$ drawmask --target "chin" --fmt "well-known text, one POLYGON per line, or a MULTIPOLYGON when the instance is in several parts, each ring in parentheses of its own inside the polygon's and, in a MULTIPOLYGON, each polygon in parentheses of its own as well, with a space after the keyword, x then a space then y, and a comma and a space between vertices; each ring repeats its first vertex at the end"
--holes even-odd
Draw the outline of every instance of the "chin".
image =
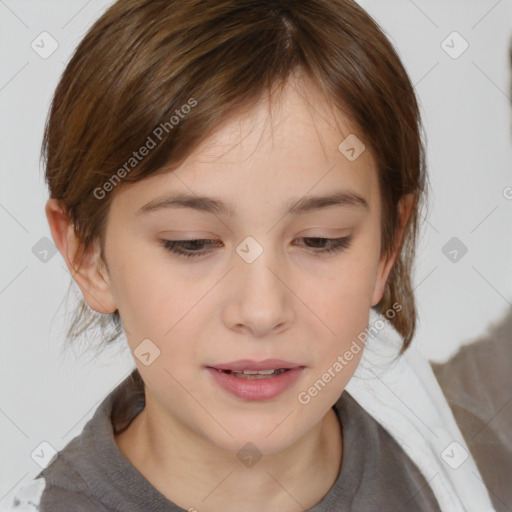
POLYGON ((309 429, 305 426, 301 430, 301 425, 297 422, 298 418, 293 413, 287 416, 291 409, 284 414, 281 412, 276 420, 275 415, 269 416, 268 420, 255 423, 252 418, 245 415, 232 421, 225 421, 221 424, 229 433, 217 429, 218 433, 213 440, 211 428, 205 432, 210 442, 227 451, 238 455, 240 451, 249 451, 253 450, 261 454, 266 455, 280 452, 288 448, 299 440, 309 429))

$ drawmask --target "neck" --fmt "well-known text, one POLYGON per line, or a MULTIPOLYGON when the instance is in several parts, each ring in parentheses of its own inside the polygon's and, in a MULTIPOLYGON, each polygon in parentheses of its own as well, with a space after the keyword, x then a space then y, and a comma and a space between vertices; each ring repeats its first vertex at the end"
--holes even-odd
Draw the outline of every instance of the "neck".
POLYGON ((137 470, 162 494, 177 505, 187 510, 196 508, 202 512, 241 510, 248 512, 279 508, 282 512, 311 508, 325 496, 336 480, 341 467, 342 449, 341 429, 335 411, 331 408, 321 421, 304 436, 292 445, 277 453, 263 455, 256 464, 244 467, 236 455, 210 443, 205 438, 198 436, 177 420, 166 415, 164 421, 151 400, 123 433, 116 436, 116 442, 120 450, 137 470))

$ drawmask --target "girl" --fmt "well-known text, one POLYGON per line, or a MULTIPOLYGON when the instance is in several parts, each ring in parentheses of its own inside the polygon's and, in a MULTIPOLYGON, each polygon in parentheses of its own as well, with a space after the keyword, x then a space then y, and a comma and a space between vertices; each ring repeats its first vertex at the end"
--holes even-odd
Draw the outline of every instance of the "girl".
POLYGON ((494 510, 486 484, 494 476, 482 475, 429 366, 408 348, 415 330, 416 315, 411 276, 420 209, 426 189, 425 161, 419 111, 413 87, 395 51, 375 22, 352 0, 119 0, 95 23, 78 46, 57 87, 43 139, 49 195, 46 212, 52 235, 85 299, 74 325, 88 324, 91 310, 110 317, 118 334, 124 331, 137 368, 104 400, 82 432, 15 498, 14 508, 47 511, 262 511, 494 510))

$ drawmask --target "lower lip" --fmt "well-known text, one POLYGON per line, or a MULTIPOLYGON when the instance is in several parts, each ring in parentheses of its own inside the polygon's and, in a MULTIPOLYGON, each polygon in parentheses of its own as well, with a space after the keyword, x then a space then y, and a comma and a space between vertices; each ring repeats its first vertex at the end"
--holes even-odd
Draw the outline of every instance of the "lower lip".
POLYGON ((296 367, 276 376, 262 379, 247 379, 235 376, 213 368, 207 368, 217 384, 230 394, 242 399, 255 401, 260 400, 269 400, 275 398, 293 385, 299 377, 304 367, 296 367))

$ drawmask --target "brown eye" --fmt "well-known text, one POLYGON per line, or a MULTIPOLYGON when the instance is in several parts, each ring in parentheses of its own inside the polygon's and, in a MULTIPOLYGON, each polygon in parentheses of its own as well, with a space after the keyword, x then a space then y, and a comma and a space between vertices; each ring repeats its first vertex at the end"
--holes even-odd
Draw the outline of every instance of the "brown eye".
POLYGON ((216 245, 213 240, 207 239, 196 239, 194 240, 161 240, 162 244, 166 250, 179 255, 190 257, 199 256, 205 254, 210 251, 204 250, 205 246, 214 246, 216 245))
POLYGON ((327 253, 339 251, 346 249, 350 246, 351 241, 351 237, 346 237, 330 239, 331 238, 309 237, 305 237, 301 239, 309 242, 305 244, 308 248, 312 248, 316 252, 323 253, 327 253))

